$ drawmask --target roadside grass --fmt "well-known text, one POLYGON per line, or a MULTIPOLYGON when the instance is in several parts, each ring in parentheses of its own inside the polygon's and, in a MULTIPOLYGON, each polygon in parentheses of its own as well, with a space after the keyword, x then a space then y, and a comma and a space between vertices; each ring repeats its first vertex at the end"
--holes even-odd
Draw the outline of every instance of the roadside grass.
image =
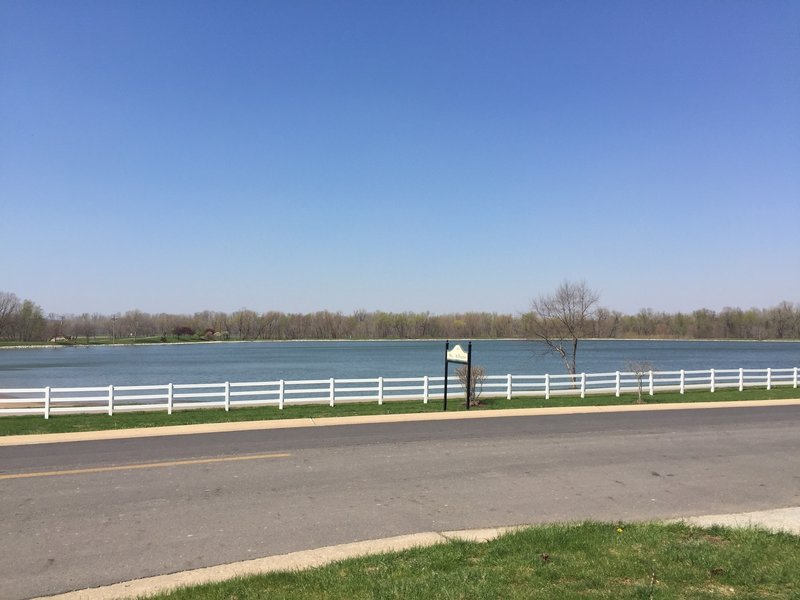
POLYGON ((350 559, 303 571, 279 572, 240 578, 218 583, 182 588, 147 598, 159 600, 172 600, 339 599, 550 599, 585 598, 608 599, 717 599, 723 597, 748 598, 797 599, 800 588, 800 537, 785 533, 771 533, 761 529, 699 528, 681 524, 618 524, 587 522, 580 524, 557 524, 527 528, 484 543, 458 541, 400 552, 350 559))
MULTIPOLYGON (((275 406, 231 408, 229 413, 220 408, 177 410, 170 416, 165 410, 155 411, 118 412, 111 416, 104 414, 56 414, 47 419, 33 415, 0 417, 0 436, 51 433, 59 433, 193 424, 305 418, 424 413, 442 411, 442 400, 433 400, 426 404, 421 401, 388 401, 381 405, 376 402, 340 402, 333 408, 326 404, 288 405, 281 411, 275 406)), ((618 397, 611 395, 590 395, 583 399, 578 396, 529 397, 512 399, 496 398, 481 399, 482 405, 471 409, 473 411, 522 408, 628 405, 636 403, 637 395, 628 393, 618 397)), ((644 397, 646 404, 709 402, 800 398, 800 390, 789 387, 780 387, 775 389, 721 390, 711 393, 707 391, 688 391, 682 395, 677 392, 666 392, 644 397)), ((448 403, 448 411, 465 411, 463 399, 451 399, 448 403)))

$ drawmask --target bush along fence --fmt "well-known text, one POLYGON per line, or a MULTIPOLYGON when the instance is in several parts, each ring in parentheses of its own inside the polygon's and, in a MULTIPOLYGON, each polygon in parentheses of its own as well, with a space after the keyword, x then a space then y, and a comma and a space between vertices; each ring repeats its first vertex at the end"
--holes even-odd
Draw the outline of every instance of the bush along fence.
MULTIPOLYGON (((18 388, 14 389, 0 389, 0 415, 38 414, 47 419, 53 414, 104 413, 111 415, 118 411, 165 410, 170 414, 173 410, 218 407, 228 411, 236 407, 268 405, 282 409, 287 405, 325 403, 333 407, 338 402, 378 402, 405 400, 419 400, 425 403, 443 398, 444 377, 424 376, 396 378, 292 380, 127 386, 18 388)), ((482 397, 542 397, 547 398, 558 395, 616 394, 638 392, 640 383, 644 392, 652 396, 657 391, 707 390, 711 392, 724 388, 764 388, 768 390, 778 386, 798 387, 798 367, 788 368, 701 370, 589 373, 570 375, 512 375, 486 376, 478 389, 482 397)), ((456 376, 447 378, 448 396, 464 398, 464 394, 456 376)))

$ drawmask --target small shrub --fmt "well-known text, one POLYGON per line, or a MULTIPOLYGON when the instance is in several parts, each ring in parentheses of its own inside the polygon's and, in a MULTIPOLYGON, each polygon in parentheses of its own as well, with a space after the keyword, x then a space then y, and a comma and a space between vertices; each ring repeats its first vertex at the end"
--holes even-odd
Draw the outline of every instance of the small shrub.
MULTIPOLYGON (((471 368, 471 378, 469 406, 480 406, 480 397, 482 393, 482 389, 486 379, 485 369, 481 366, 473 365, 471 368)), ((467 383, 467 366, 465 365, 458 367, 456 373, 463 390, 466 395, 467 383)))

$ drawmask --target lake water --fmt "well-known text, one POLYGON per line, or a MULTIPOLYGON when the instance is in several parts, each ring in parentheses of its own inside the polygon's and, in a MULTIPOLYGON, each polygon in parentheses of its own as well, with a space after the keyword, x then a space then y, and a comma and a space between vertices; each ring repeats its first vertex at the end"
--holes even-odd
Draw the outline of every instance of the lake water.
MULTIPOLYGON (((0 388, 162 384, 169 383, 200 383, 305 379, 438 376, 443 374, 444 341, 337 341, 333 342, 270 342, 40 348, 0 350, 0 388)), ((656 370, 759 368, 783 368, 800 366, 800 342, 641 341, 619 340, 590 340, 579 343, 578 370, 588 372, 624 370, 630 361, 649 361, 656 370)), ((540 344, 527 341, 481 340, 473 342, 473 363, 484 367, 489 375, 565 373, 563 363, 540 344)))

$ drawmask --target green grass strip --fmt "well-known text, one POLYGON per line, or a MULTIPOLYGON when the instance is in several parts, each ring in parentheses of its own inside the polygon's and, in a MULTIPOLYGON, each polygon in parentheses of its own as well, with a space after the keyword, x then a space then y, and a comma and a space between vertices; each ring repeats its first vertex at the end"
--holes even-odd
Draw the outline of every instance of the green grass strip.
POLYGON ((147 597, 162 600, 212 600, 301 599, 314 598, 330 600, 379 599, 427 600, 432 599, 686 599, 752 598, 797 599, 800 588, 800 538, 791 534, 773 533, 758 529, 698 528, 682 524, 616 524, 587 522, 573 525, 546 525, 521 530, 485 543, 455 541, 426 548, 345 560, 309 570, 266 574, 175 590, 169 593, 147 597))
MULTIPOLYGON (((442 401, 431 401, 427 405, 419 401, 387 401, 382 406, 376 403, 346 403, 341 401, 336 406, 318 405, 286 406, 282 411, 273 406, 234 408, 227 412, 220 408, 187 410, 177 410, 170 416, 163 410, 108 414, 52 415, 47 421, 41 416, 0 416, 0 436, 49 433, 59 433, 176 425, 301 418, 315 418, 339 416, 403 414, 438 412, 442 410, 442 401)), ((515 408, 628 405, 636 402, 636 394, 624 394, 618 398, 613 395, 592 395, 582 399, 578 396, 537 397, 505 399, 495 398, 482 400, 483 405, 470 410, 491 410, 515 408)), ((703 391, 689 391, 682 395, 676 392, 656 393, 653 397, 645 396, 645 404, 781 399, 800 398, 800 390, 785 387, 770 390, 760 389, 744 390, 721 390, 714 393, 703 391)), ((464 411, 463 400, 451 399, 447 406, 449 411, 464 411)))

